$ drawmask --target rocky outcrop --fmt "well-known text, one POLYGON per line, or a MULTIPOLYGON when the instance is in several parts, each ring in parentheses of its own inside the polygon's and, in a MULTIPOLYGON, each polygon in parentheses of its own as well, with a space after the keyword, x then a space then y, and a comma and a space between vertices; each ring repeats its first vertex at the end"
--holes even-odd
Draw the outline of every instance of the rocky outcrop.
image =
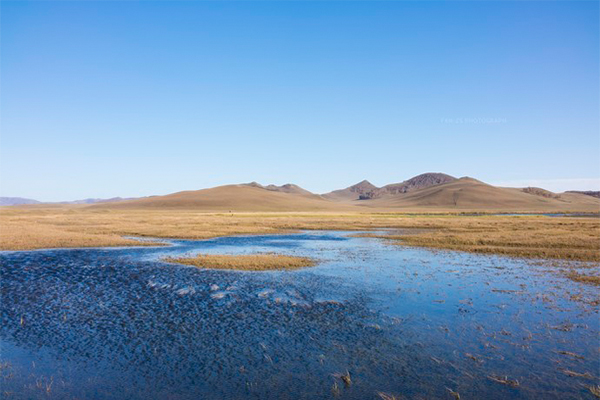
POLYGON ((547 198, 553 198, 558 199, 560 196, 557 194, 547 190, 541 188, 535 187, 527 187, 522 189, 523 192, 530 194, 547 198))
POLYGON ((405 193, 438 185, 455 181, 456 178, 446 174, 440 173, 424 173, 403 182, 394 184, 390 184, 383 187, 376 192, 375 197, 380 197, 384 195, 393 195, 405 193))
POLYGON ((340 201, 351 201, 361 199, 371 193, 378 189, 377 187, 366 180, 365 180, 344 189, 337 190, 323 195, 323 197, 331 200, 340 201))
POLYGON ((568 191, 565 193, 573 193, 582 194, 598 198, 600 198, 600 191, 568 191))

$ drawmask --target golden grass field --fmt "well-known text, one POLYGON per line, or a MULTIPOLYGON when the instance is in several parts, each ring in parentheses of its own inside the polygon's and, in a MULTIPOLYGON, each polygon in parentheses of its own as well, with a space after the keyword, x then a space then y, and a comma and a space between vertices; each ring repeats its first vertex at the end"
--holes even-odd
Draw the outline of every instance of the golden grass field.
POLYGON ((164 238, 204 239, 228 235, 279 233, 301 230, 344 230, 359 231, 391 228, 392 234, 376 233, 372 234, 396 240, 402 244, 495 254, 530 257, 566 259, 586 261, 600 261, 600 218, 525 216, 466 216, 447 214, 343 213, 208 213, 182 210, 110 210, 71 206, 6 208, 0 209, 0 250, 21 250, 45 248, 141 245, 138 241, 127 239, 122 236, 134 236, 164 238), (392 229, 417 229, 413 232, 394 235, 392 229))
MULTIPOLYGON (((455 214, 344 213, 291 213, 205 213, 187 210, 121 209, 105 209, 81 206, 64 206, 36 207, 5 207, 0 210, 0 250, 23 250, 47 248, 155 245, 151 242, 141 242, 124 237, 131 236, 156 238, 205 239, 221 236, 235 235, 285 233, 301 230, 330 230, 373 231, 365 235, 387 239, 396 244, 530 258, 586 261, 597 265, 600 261, 600 218, 592 217, 498 216, 493 215, 471 216, 455 214), (386 229, 385 233, 376 229, 386 229)), ((572 279, 588 283, 598 283, 598 276, 578 273, 570 275, 572 279)))
POLYGON ((176 258, 170 257, 163 259, 168 262, 195 266, 200 268, 221 269, 228 269, 252 271, 261 271, 280 270, 295 269, 313 266, 317 263, 310 258, 269 253, 270 254, 234 255, 223 255, 201 254, 194 257, 182 257, 176 258))

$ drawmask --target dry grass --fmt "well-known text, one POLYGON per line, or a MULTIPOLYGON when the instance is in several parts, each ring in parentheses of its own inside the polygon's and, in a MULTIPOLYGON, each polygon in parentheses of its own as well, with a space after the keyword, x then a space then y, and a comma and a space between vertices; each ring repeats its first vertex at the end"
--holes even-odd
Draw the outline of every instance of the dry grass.
POLYGON ((513 387, 517 387, 520 386, 519 382, 516 380, 509 379, 509 378, 505 376, 506 377, 491 375, 487 377, 489 378, 489 379, 495 382, 513 387))
POLYGON ((588 387, 589 391, 597 398, 600 398, 600 385, 596 386, 592 386, 588 387))
POLYGON ((423 219, 418 219, 413 226, 428 229, 419 231, 414 234, 368 234, 368 236, 390 239, 399 244, 453 250, 531 258, 559 259, 600 262, 600 220, 596 218, 566 218, 494 216, 474 217, 454 217, 446 218, 436 217, 429 218, 429 224, 423 219))
POLYGON ((195 266, 200 268, 256 271, 287 270, 313 266, 317 263, 310 258, 268 253, 270 254, 236 255, 223 255, 201 254, 195 257, 167 258, 164 261, 195 266))
POLYGON ((576 271, 572 271, 567 274, 568 278, 575 281, 580 282, 596 285, 600 285, 600 276, 596 275, 583 274, 576 271))
POLYGON ((62 247, 116 246, 139 245, 141 243, 123 238, 128 235, 145 237, 203 239, 227 235, 284 233, 300 230, 373 230, 378 228, 408 230, 413 232, 387 235, 373 231, 373 236, 389 238, 400 244, 513 256, 600 262, 600 218, 555 218, 535 216, 468 216, 445 214, 420 215, 383 213, 207 213, 182 210, 108 210, 85 207, 68 206, 62 207, 5 207, 0 209, 0 250, 17 250, 62 247))

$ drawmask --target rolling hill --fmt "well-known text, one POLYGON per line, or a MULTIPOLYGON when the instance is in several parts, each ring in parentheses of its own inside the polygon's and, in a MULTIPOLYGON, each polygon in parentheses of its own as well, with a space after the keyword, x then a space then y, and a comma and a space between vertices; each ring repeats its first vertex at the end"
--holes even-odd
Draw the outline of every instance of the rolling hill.
POLYGON ((304 189, 297 185, 288 183, 280 186, 277 186, 272 184, 264 186, 256 182, 252 182, 245 185, 265 189, 271 191, 308 196, 313 196, 318 198, 319 196, 315 195, 309 191, 304 189))
POLYGON ((579 211, 596 212, 600 211, 600 202, 592 197, 580 194, 566 193, 550 196, 548 191, 522 191, 524 189, 496 187, 469 177, 464 177, 446 183, 392 196, 364 201, 363 205, 374 208, 449 211, 455 210, 462 211, 533 211, 544 212, 579 211))
POLYGON ((335 190, 321 196, 327 199, 334 201, 348 202, 350 201, 359 200, 361 196, 366 195, 378 189, 377 187, 366 180, 365 180, 344 189, 335 190))
POLYGON ((439 185, 455 181, 457 178, 441 173, 424 173, 407 180, 400 183, 390 184, 383 187, 377 190, 373 193, 373 198, 377 198, 406 193, 439 185))
POLYGON ((343 211, 352 210, 354 207, 333 202, 305 190, 295 185, 272 186, 263 186, 253 182, 249 184, 228 185, 207 189, 180 192, 163 196, 154 196, 127 201, 98 204, 91 206, 97 208, 126 209, 146 208, 167 209, 190 209, 219 212, 236 211, 343 211))
MULTIPOLYGON (((131 199, 112 199, 81 206, 97 209, 169 209, 196 210, 200 212, 313 212, 317 211, 328 212, 450 212, 479 211, 502 212, 600 212, 600 199, 586 194, 573 192, 555 193, 539 188, 506 188, 493 186, 469 177, 457 178, 442 173, 429 173, 419 175, 400 183, 387 185, 379 188, 365 180, 349 187, 319 196, 294 184, 264 186, 255 182, 245 184, 229 185, 200 190, 184 191, 166 195, 131 199)), ((40 204, 27 207, 41 207, 45 205, 40 204)))
POLYGON ((365 180, 349 187, 331 192, 323 195, 325 198, 336 201, 351 202, 357 200, 364 200, 375 199, 392 196, 454 181, 457 178, 441 173, 424 173, 407 180, 399 183, 389 184, 379 188, 365 180))
POLYGON ((598 198, 600 198, 600 191, 568 191, 564 193, 573 193, 586 195, 598 198))

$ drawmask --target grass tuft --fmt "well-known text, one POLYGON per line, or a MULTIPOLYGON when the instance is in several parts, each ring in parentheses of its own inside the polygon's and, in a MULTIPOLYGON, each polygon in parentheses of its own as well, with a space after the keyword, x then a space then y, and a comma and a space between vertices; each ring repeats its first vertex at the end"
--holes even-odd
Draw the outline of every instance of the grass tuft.
POLYGON ((223 255, 203 254, 193 257, 165 258, 163 261, 194 266, 201 268, 254 271, 288 270, 314 266, 316 262, 310 258, 269 253, 267 254, 239 255, 223 255))
POLYGON ((583 274, 576 271, 572 271, 567 274, 568 278, 574 281, 590 284, 595 285, 600 285, 600 276, 598 275, 583 274))

